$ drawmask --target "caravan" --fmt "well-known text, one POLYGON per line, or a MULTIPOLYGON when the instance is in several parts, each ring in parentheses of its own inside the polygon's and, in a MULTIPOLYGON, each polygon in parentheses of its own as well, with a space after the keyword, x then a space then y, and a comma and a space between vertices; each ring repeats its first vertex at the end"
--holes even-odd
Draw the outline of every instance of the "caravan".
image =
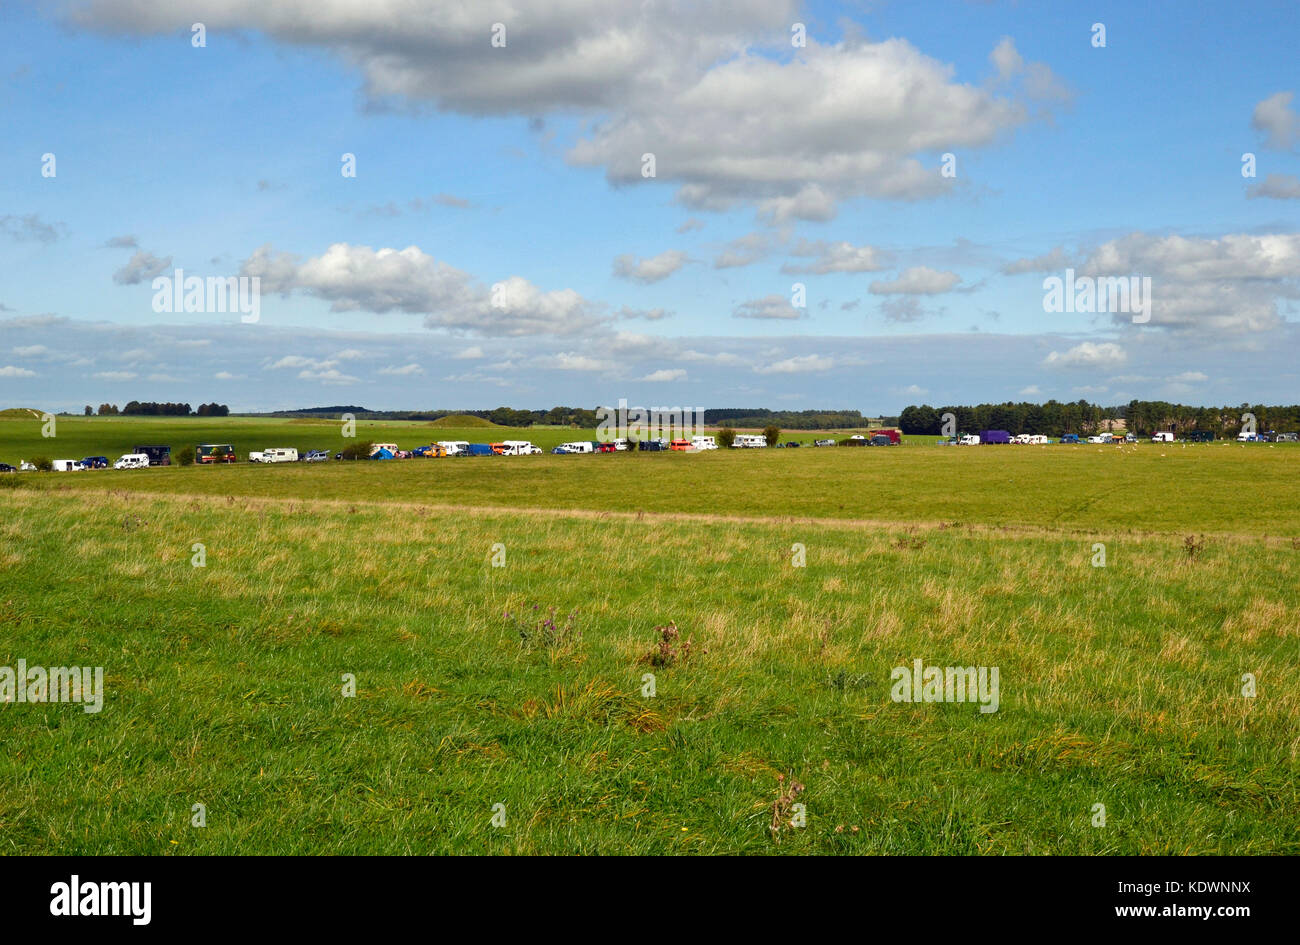
POLYGON ((737 434, 732 443, 733 448, 767 448, 766 435, 737 434))
POLYGON ((150 466, 150 461, 148 455, 141 453, 130 453, 122 456, 114 463, 114 469, 133 469, 146 468, 150 466))
POLYGON ((707 450, 716 450, 718 447, 714 436, 702 435, 696 435, 691 438, 690 445, 696 450, 702 451, 707 450))

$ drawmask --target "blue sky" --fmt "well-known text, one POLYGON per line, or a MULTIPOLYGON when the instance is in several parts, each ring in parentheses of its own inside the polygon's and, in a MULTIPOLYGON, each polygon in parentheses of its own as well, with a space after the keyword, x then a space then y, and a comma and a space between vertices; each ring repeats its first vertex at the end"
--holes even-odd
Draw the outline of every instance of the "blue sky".
POLYGON ((590 405, 618 400, 703 406, 856 407, 874 415, 919 402, 1159 398, 1191 403, 1294 403, 1300 265, 1296 21, 1293 4, 1072 3, 720 2, 703 15, 687 3, 294 0, 92 0, 2 7, 0 101, 6 132, 0 168, 0 402, 56 410, 131 399, 221 401, 240 411, 348 402, 379 408, 590 405), (260 278, 260 320, 249 324, 230 312, 155 312, 151 281, 181 268, 187 275, 260 278), (1043 281, 1070 268, 1087 277, 1151 279, 1149 321, 1119 311, 1045 312, 1043 281), (356 155, 356 177, 340 174, 342 154, 356 155), (645 152, 656 154, 655 177, 639 173, 645 152), (491 46, 493 23, 505 25, 505 48, 491 46), (1254 154, 1256 177, 1242 177, 1242 154, 1254 154), (193 46, 191 24, 203 22, 207 45, 193 46), (791 45, 792 25, 804 24, 806 46, 791 45), (790 304, 795 283, 802 284, 807 307, 790 304), (955 177, 941 174, 944 153, 955 157, 955 177), (54 154, 55 175, 42 177, 43 155, 54 154))

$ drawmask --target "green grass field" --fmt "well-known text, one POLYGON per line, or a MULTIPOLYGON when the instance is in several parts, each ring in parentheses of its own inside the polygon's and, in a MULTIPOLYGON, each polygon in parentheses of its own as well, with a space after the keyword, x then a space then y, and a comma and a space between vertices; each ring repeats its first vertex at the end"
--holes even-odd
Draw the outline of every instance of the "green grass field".
MULTIPOLYGON (((1300 851, 1300 764, 1300 449, 1282 445, 925 448, 928 437, 906 448, 483 458, 0 476, 0 665, 104 666, 104 710, 44 703, 0 705, 0 851, 11 853, 825 853, 1294 854, 1300 851), (891 668, 926 665, 999 667, 999 708, 891 700, 891 668), (658 656, 669 623, 680 630, 674 658, 658 656), (191 826, 193 804, 206 805, 206 827, 191 826), (805 805, 806 826, 790 826, 795 804, 805 805), (1243 697, 1243 673, 1255 677, 1258 694, 1243 697), (555 608, 558 631, 537 626, 555 608)), ((0 457, 108 455, 145 442, 318 446, 285 422, 66 418, 51 450, 33 422, 0 421, 0 457)), ((357 434, 406 445, 486 435, 386 424, 357 434)), ((580 437, 572 430, 528 430, 517 436, 545 446, 580 437)), ((318 448, 346 445, 328 423, 318 448)))

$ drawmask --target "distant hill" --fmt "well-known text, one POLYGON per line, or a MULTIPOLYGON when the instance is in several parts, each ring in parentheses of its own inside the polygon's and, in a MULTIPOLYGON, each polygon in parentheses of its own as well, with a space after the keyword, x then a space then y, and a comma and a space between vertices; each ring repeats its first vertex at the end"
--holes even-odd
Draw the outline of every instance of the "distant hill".
POLYGON ((43 414, 43 412, 34 408, 27 408, 18 407, 14 408, 8 408, 0 410, 0 419, 15 420, 21 419, 24 420, 39 419, 43 414))
POLYGON ((444 428, 483 428, 496 427, 497 425, 486 419, 465 414, 451 414, 431 422, 429 426, 444 428))

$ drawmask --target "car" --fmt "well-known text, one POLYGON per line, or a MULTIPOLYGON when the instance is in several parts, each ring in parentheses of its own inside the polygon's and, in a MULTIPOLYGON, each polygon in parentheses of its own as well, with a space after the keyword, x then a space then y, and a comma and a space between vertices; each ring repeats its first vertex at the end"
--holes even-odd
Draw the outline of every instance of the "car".
POLYGON ((889 446, 893 445, 893 442, 889 436, 881 434, 881 435, 872 436, 869 442, 869 445, 874 446, 889 446))
POLYGON ((1300 433, 1290 432, 1286 433, 1281 433, 1277 435, 1276 442, 1300 442, 1300 433))
POLYGON ((662 440, 647 440, 639 442, 637 447, 639 451, 663 451, 667 448, 662 440))
POLYGON ((329 451, 319 450, 310 450, 300 457, 302 462, 323 462, 329 460, 330 456, 329 451))
POLYGON ((814 442, 814 447, 832 447, 836 445, 835 439, 819 439, 814 442))
POLYGON ((109 464, 107 457, 101 456, 94 456, 90 457, 86 457, 81 460, 81 465, 86 469, 98 469, 107 468, 109 464))
POLYGON ((617 451, 617 445, 613 442, 596 442, 596 451, 600 453, 611 453, 617 451))
POLYGON ((17 468, 9 464, 4 463, 0 463, 0 473, 9 473, 18 472, 17 468))
POLYGON ((799 448, 802 444, 798 442, 794 441, 788 441, 783 445, 787 448, 799 448))

